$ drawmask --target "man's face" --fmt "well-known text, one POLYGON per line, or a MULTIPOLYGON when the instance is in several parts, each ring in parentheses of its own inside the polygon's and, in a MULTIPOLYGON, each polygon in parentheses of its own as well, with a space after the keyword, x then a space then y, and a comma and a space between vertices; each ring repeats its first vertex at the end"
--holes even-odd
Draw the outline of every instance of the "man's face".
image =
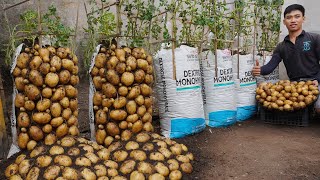
POLYGON ((297 10, 295 10, 288 13, 286 14, 284 19, 283 22, 284 24, 287 28, 289 32, 294 32, 299 30, 302 29, 302 25, 304 21, 304 16, 303 16, 301 11, 297 10))

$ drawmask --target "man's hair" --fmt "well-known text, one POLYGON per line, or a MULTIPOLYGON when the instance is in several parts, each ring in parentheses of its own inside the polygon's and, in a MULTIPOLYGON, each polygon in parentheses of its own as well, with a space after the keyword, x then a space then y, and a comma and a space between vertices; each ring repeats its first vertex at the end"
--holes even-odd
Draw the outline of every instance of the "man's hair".
POLYGON ((294 4, 290 5, 285 9, 284 14, 284 18, 286 15, 287 14, 295 10, 297 10, 301 11, 301 12, 304 17, 305 13, 305 9, 302 5, 298 4, 294 4))

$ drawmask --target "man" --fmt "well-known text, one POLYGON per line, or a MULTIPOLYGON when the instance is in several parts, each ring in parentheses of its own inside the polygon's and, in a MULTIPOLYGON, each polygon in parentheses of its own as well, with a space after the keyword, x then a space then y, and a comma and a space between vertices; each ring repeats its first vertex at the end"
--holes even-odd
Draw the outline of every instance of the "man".
MULTIPOLYGON (((306 32, 302 29, 302 25, 305 19, 305 10, 303 6, 298 4, 294 4, 287 7, 284 12, 284 18, 283 22, 287 29, 289 34, 285 37, 283 41, 279 43, 274 51, 271 59, 269 63, 261 67, 257 60, 255 65, 252 70, 254 76, 265 75, 269 74, 277 67, 279 63, 283 60, 285 66, 287 71, 288 76, 291 81, 309 80, 313 80, 313 82, 317 87, 320 80, 320 67, 319 63, 320 57, 320 35, 314 33, 310 33, 306 32)), ((319 98, 315 105, 315 109, 317 113, 320 113, 320 98, 319 98)))

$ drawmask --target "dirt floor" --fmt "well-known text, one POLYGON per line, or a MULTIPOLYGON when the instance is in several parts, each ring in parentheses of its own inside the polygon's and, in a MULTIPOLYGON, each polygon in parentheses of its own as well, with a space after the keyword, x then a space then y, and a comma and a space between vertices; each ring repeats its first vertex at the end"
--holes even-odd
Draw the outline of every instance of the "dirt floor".
POLYGON ((190 151, 195 155, 196 159, 194 165, 194 171, 191 177, 186 179, 199 179, 203 180, 222 179, 315 179, 320 179, 320 122, 312 122, 309 127, 290 127, 286 126, 265 124, 259 120, 250 120, 230 127, 221 129, 211 128, 207 128, 201 133, 178 140, 180 142, 188 145, 190 151))

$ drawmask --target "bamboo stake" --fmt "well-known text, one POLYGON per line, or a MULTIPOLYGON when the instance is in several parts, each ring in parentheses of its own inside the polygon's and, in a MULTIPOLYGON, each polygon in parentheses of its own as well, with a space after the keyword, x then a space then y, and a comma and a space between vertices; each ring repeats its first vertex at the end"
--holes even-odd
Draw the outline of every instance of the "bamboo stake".
POLYGON ((120 4, 120 0, 116 0, 116 9, 117 17, 116 28, 117 26, 116 30, 116 34, 119 35, 114 38, 116 38, 116 42, 117 42, 116 46, 119 47, 119 42, 118 44, 119 40, 120 34, 121 27, 120 29, 121 23, 121 18, 120 9, 121 11, 120 7, 121 9, 120 4))
MULTIPOLYGON (((240 64, 239 66, 240 62, 240 59, 239 61, 240 57, 240 51, 239 53, 240 49, 240 37, 241 23, 240 25, 241 16, 239 10, 237 10, 238 12, 237 11, 238 17, 238 23, 237 21, 238 25, 238 29, 237 40, 237 52, 238 50, 237 55, 237 63, 238 61, 237 66, 238 71, 237 74, 237 79, 241 78, 240 77, 240 72, 239 74, 240 68, 240 64)), ((236 8, 238 8, 237 6, 236 8)))
MULTIPOLYGON (((40 7, 41 6, 40 3, 41 0, 38 0, 38 31, 41 32, 42 32, 41 20, 41 16, 40 7)), ((39 46, 42 47, 42 35, 39 35, 39 46)))
MULTIPOLYGON (((176 80, 176 67, 175 56, 176 40, 176 31, 175 33, 176 29, 176 7, 177 9, 176 5, 174 8, 174 12, 172 13, 173 17, 172 18, 172 34, 173 38, 172 43, 172 56, 173 72, 173 80, 176 80)), ((176 0, 172 0, 172 2, 175 6, 176 4, 176 0)))
MULTIPOLYGON (((151 48, 150 44, 151 38, 151 33, 152 19, 154 18, 152 18, 149 23, 148 32, 148 38, 147 45, 148 43, 147 51, 150 52, 150 48, 151 48)), ((152 5, 154 5, 154 0, 151 1, 152 5)))
MULTIPOLYGON (((252 51, 253 49, 253 65, 255 65, 255 57, 256 43, 256 27, 257 29, 256 24, 256 16, 254 16, 253 21, 254 21, 253 24, 254 24, 253 29, 254 27, 253 31, 254 35, 253 33, 253 46, 252 51)), ((254 7, 254 14, 256 14, 256 7, 254 7)))
MULTIPOLYGON (((216 40, 214 40, 214 53, 215 57, 214 55, 215 59, 215 77, 219 76, 218 75, 218 64, 217 55, 218 41, 216 40)), ((217 9, 216 3, 216 2, 217 1, 213 0, 213 17, 218 18, 217 16, 216 7, 217 9)), ((217 27, 215 22, 214 24, 214 35, 217 40, 217 27)))

